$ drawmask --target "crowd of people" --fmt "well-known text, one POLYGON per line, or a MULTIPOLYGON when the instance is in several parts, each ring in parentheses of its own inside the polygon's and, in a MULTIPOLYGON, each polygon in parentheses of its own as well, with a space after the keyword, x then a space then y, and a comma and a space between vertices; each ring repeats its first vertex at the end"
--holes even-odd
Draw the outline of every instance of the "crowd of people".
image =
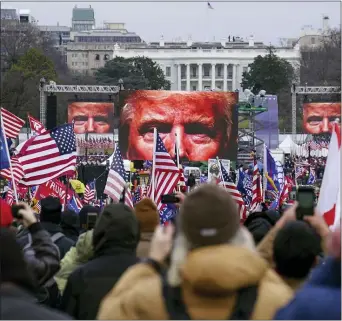
POLYGON ((301 175, 299 176, 304 176, 303 179, 307 181, 311 170, 313 170, 316 178, 320 180, 323 178, 324 171, 326 163, 327 157, 310 157, 298 156, 292 155, 294 156, 286 156, 284 163, 284 170, 286 174, 290 175, 293 180, 297 179, 296 178, 296 167, 302 168, 301 175))
POLYGON ((341 239, 340 228, 332 232, 318 212, 301 220, 296 219, 296 204, 281 214, 263 207, 250 214, 242 224, 235 202, 227 190, 212 184, 203 184, 186 195, 178 192, 177 216, 165 225, 160 225, 158 209, 152 200, 144 198, 132 209, 121 203, 112 203, 101 209, 88 205, 84 206, 78 214, 63 210, 59 199, 49 196, 41 201, 41 211, 37 216, 27 204, 21 203, 12 208, 1 200, 0 269, 1 319, 87 320, 98 319, 144 319, 233 319, 237 320, 256 319, 296 320, 311 319, 341 319, 341 239))

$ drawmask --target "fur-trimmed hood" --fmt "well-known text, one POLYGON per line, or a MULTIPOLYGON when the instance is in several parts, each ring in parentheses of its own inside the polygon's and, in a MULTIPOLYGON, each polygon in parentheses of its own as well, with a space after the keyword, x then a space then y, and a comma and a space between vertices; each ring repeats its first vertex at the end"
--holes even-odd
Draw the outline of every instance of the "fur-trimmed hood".
MULTIPOLYGON (((182 274, 186 274, 187 266, 196 270, 196 266, 192 264, 192 260, 197 261, 197 260, 201 261, 197 268, 204 272, 206 260, 208 262, 211 270, 215 264, 221 264, 224 260, 224 264, 229 263, 232 259, 229 255, 233 256, 243 248, 247 249, 249 254, 252 256, 256 250, 252 236, 244 227, 241 227, 229 244, 225 245, 210 246, 196 249, 191 252, 191 245, 189 244, 181 230, 178 233, 174 242, 173 251, 171 255, 171 263, 168 272, 168 281, 171 286, 179 286, 182 282, 182 274), (221 257, 222 253, 227 256, 228 262, 221 257), (205 258, 208 254, 210 258, 205 258), (213 256, 209 255, 212 251, 213 256)), ((264 261, 260 258, 261 262, 264 261)), ((250 267, 249 263, 246 264, 250 267)))

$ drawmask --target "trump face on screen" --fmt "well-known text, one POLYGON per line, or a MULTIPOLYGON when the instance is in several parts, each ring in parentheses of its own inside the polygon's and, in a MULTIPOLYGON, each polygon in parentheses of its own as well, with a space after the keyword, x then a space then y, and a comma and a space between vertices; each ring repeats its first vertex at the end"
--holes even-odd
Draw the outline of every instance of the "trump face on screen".
POLYGON ((233 122, 237 98, 237 94, 232 92, 184 92, 139 90, 130 93, 124 102, 121 114, 120 137, 120 148, 127 159, 134 160, 151 160, 153 147, 153 129, 156 128, 166 148, 173 158, 175 154, 176 133, 179 141, 179 155, 181 159, 187 159, 193 161, 206 161, 217 156, 221 157, 236 153, 236 134, 233 129, 233 122))

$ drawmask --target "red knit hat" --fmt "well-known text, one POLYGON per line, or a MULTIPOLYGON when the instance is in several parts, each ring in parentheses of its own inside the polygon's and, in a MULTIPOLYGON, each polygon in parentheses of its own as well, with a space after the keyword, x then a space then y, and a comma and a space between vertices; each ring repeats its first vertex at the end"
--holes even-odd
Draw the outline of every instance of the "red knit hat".
POLYGON ((7 227, 11 226, 13 219, 13 218, 10 205, 9 205, 2 199, 0 199, 0 227, 7 227))

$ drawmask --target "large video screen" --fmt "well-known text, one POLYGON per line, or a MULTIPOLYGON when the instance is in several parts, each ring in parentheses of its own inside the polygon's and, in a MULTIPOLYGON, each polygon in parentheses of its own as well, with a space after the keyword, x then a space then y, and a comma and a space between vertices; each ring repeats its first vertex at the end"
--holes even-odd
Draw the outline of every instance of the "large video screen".
POLYGON ((308 103, 303 103, 303 131, 308 134, 317 135, 327 134, 331 134, 334 122, 337 122, 340 127, 341 121, 341 102, 312 102, 308 103))
POLYGON ((83 134, 87 133, 98 134, 106 134, 113 133, 114 129, 114 104, 111 102, 74 102, 68 105, 68 123, 74 122, 74 130, 76 134, 83 134))
POLYGON ((197 92, 153 90, 138 90, 120 92, 120 107, 119 145, 124 158, 132 160, 152 160, 153 146, 153 129, 156 128, 166 148, 173 158, 175 154, 176 133, 179 141, 180 159, 195 161, 208 161, 208 159, 218 157, 224 159, 236 160, 237 152, 237 143, 238 121, 237 108, 238 96, 237 92, 197 92))

